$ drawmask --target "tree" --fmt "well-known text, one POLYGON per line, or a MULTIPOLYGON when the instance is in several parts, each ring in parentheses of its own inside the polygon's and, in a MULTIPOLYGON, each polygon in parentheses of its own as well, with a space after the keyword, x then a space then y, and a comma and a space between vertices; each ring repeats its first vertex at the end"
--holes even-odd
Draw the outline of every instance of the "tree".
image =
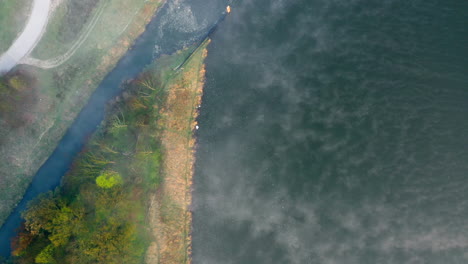
POLYGON ((52 263, 56 263, 54 257, 53 259, 53 254, 54 248, 52 245, 48 245, 36 256, 35 261, 37 263, 48 263, 46 264, 52 263))
POLYGON ((21 226, 18 236, 14 238, 11 244, 12 251, 12 255, 15 256, 20 256, 33 240, 34 239, 34 235, 33 235, 25 229, 25 227, 24 222, 21 226))
POLYGON ((135 259, 143 254, 142 250, 135 247, 136 231, 135 225, 128 223, 120 218, 112 217, 108 217, 94 230, 92 234, 77 238, 77 245, 76 252, 74 252, 77 262, 87 262, 83 260, 87 260, 92 263, 105 263, 110 264, 131 263, 135 263, 135 259))
POLYGON ((53 197, 52 193, 48 193, 31 202, 28 206, 28 210, 23 214, 23 218, 26 220, 25 223, 26 228, 31 234, 36 235, 42 230, 48 230, 51 228, 50 223, 55 216, 57 212, 57 203, 56 198, 53 197))
POLYGON ((114 171, 106 171, 96 178, 96 184, 100 187, 105 189, 109 189, 115 186, 116 185, 120 185, 122 182, 122 178, 119 173, 118 173, 114 171))
POLYGON ((19 92, 23 91, 27 86, 26 82, 22 79, 21 80, 20 76, 16 75, 9 79, 9 86, 19 92))
POLYGON ((49 194, 42 197, 32 204, 30 204, 28 209, 24 215, 26 229, 33 235, 37 235, 41 232, 45 231, 49 234, 48 238, 55 247, 66 245, 73 232, 73 228, 77 227, 84 216, 84 209, 81 207, 72 208, 62 199, 49 194))

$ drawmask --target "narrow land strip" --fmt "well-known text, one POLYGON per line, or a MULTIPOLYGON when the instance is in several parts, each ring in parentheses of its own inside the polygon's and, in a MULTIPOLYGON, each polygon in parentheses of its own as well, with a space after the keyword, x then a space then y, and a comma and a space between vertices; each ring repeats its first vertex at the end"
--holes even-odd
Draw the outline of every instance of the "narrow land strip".
POLYGON ((203 61, 207 54, 206 47, 210 41, 206 41, 198 49, 191 58, 167 86, 167 99, 166 106, 161 111, 161 125, 164 129, 161 139, 163 150, 163 184, 156 194, 152 197, 150 211, 150 223, 155 240, 151 245, 147 253, 146 263, 151 264, 161 263, 172 264, 191 263, 191 239, 190 235, 192 216, 189 208, 191 204, 191 191, 194 160, 195 162, 194 152, 195 140, 193 136, 193 132, 196 126, 197 108, 201 101, 205 72, 203 61))

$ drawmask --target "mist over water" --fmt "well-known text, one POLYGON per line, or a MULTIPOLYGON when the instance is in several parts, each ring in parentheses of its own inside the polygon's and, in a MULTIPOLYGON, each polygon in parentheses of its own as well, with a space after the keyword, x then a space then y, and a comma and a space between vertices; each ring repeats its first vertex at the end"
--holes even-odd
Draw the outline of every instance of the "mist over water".
POLYGON ((468 1, 347 1, 337 0, 287 1, 245 0, 234 3, 233 11, 214 35, 207 59, 207 79, 199 121, 197 157, 194 194, 193 263, 228 263, 466 263, 468 259, 468 29, 468 1))

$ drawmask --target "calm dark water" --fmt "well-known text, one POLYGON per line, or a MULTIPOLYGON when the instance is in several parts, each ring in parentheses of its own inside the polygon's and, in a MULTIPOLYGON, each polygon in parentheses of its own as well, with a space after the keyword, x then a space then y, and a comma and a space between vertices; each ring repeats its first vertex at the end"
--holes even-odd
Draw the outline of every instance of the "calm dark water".
POLYGON ((226 4, 216 0, 193 0, 189 1, 179 0, 168 0, 147 27, 146 31, 137 39, 134 45, 105 78, 91 97, 72 125, 62 139, 56 149, 34 177, 33 181, 26 191, 23 199, 1 227, 0 232, 0 256, 8 257, 11 253, 10 240, 15 237, 21 222, 21 213, 26 209, 28 202, 40 194, 54 189, 59 185, 62 177, 69 169, 75 157, 82 149, 88 138, 97 128, 104 117, 106 103, 121 92, 121 83, 127 80, 135 78, 140 72, 156 58, 163 54, 170 54, 187 46, 197 42, 209 32, 222 15, 226 4))
POLYGON ((402 0, 375 1, 353 0, 242 0, 234 3, 233 11, 214 35, 207 60, 207 81, 201 111, 194 193, 193 263, 197 264, 326 263, 366 264, 403 263, 468 263, 468 1, 402 0))

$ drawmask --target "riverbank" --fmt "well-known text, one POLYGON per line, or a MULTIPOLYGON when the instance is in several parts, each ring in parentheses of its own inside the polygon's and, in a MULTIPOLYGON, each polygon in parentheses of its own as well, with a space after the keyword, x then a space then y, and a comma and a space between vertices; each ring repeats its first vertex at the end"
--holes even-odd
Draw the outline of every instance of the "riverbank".
MULTIPOLYGON (((92 30, 87 38, 68 61, 55 68, 46 70, 28 66, 19 66, 17 71, 27 76, 35 86, 30 88, 34 98, 26 107, 27 111, 9 112, 0 113, 0 182, 2 189, 0 196, 0 226, 14 207, 21 199, 34 174, 50 155, 99 84, 127 51, 138 36, 144 31, 146 26, 163 2, 159 0, 144 1, 146 0, 134 1, 113 0, 99 2, 103 10, 98 23, 92 30)), ((63 50, 57 48, 60 43, 51 41, 57 38, 60 27, 74 22, 66 19, 65 12, 58 10, 51 19, 51 26, 38 45, 38 49, 63 50)), ((94 9, 89 12, 98 12, 98 9, 94 9)), ((81 22, 90 23, 90 19, 81 22)), ((66 47, 65 43, 61 44, 66 47)))
POLYGON ((198 127, 196 121, 198 114, 198 108, 201 103, 205 74, 204 60, 207 55, 206 46, 210 43, 207 39, 182 67, 177 75, 167 84, 167 101, 165 106, 161 111, 161 118, 160 123, 163 128, 161 143, 163 147, 163 160, 162 169, 163 179, 161 187, 151 198, 151 204, 149 210, 150 228, 155 239, 148 250, 146 260, 146 264, 167 263, 191 263, 191 231, 192 217, 190 209, 192 198, 192 186, 193 168, 195 160, 194 153, 195 141, 193 133, 198 127))

